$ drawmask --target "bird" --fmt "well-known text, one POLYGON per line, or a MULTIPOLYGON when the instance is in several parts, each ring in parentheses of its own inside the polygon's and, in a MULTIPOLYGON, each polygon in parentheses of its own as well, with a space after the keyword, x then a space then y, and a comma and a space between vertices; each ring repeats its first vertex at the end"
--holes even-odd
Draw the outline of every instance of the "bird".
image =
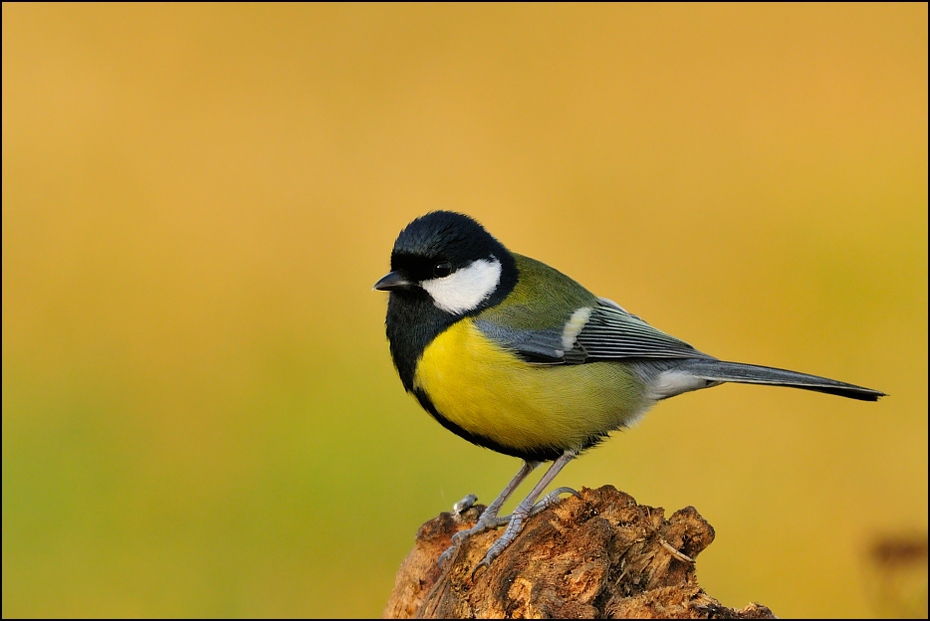
POLYGON ((574 491, 561 487, 539 501, 543 491, 572 459, 604 440, 610 432, 633 425, 659 400, 729 382, 792 387, 866 401, 877 401, 885 392, 791 370, 719 360, 652 326, 609 299, 596 296, 572 278, 541 262, 510 251, 471 216, 437 209, 413 220, 398 234, 390 256, 390 272, 375 283, 374 290, 389 292, 385 325, 392 360, 405 390, 441 425, 469 442, 524 461, 516 475, 480 516, 475 526, 457 533, 439 563, 444 564, 466 539, 481 532, 507 525, 475 569, 489 566, 517 537, 527 517, 557 502, 558 494, 574 491), (510 516, 499 517, 500 508, 532 471, 545 462, 553 463, 510 516))

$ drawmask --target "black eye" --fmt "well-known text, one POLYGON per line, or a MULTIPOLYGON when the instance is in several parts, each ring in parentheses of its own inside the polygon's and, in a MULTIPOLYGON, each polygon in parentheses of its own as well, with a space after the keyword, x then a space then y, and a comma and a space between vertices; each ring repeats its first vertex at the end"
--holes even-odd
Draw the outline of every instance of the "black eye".
POLYGON ((442 278, 448 276, 453 270, 452 264, 447 261, 441 261, 436 263, 433 267, 433 276, 438 278, 442 278))

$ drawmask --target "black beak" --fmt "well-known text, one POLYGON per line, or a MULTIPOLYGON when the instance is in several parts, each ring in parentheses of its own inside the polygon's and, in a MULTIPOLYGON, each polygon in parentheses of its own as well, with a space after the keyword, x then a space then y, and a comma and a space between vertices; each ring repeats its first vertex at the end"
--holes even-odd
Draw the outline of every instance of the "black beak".
POLYGON ((416 283, 410 281, 398 271, 394 271, 387 274, 376 283, 373 288, 380 291, 389 291, 403 289, 407 289, 413 287, 416 283))

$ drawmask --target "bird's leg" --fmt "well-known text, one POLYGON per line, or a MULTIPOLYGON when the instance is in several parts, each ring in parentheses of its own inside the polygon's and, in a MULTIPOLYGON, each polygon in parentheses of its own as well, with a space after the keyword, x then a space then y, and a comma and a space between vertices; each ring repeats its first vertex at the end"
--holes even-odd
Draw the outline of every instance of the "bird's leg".
POLYGON ((498 527, 504 524, 498 516, 498 512, 506 501, 520 484, 541 462, 535 461, 524 461, 522 467, 494 501, 483 512, 475 526, 467 530, 459 531, 452 536, 452 546, 445 550, 439 559, 440 566, 444 566, 459 545, 470 536, 498 527))
POLYGON ((493 502, 483 512, 475 526, 470 529, 456 533, 452 538, 453 545, 457 545, 472 535, 500 526, 498 514, 502 506, 522 482, 541 462, 533 461, 525 461, 521 468, 493 502))
MULTIPOLYGON (((548 485, 577 453, 572 450, 566 450, 553 464, 523 501, 519 504, 510 517, 508 525, 505 531, 489 549, 484 558, 476 567, 474 571, 483 566, 487 566, 513 542, 521 530, 525 519, 534 513, 537 499, 548 485)), ((554 504, 559 491, 571 491, 564 488, 554 492, 555 497, 551 494, 547 496, 541 504, 545 505, 540 510, 544 509, 550 503, 554 504)))

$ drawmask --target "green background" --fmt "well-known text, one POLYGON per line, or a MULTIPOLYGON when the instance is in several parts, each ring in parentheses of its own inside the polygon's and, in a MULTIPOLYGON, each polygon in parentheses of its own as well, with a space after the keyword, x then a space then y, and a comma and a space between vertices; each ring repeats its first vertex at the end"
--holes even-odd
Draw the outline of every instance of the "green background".
MULTIPOLYGON (((886 391, 892 396, 873 405, 800 391, 729 385, 660 403, 643 422, 568 466, 557 482, 575 487, 611 484, 669 512, 692 504, 716 527, 718 540, 699 558, 698 577, 708 592, 731 607, 761 601, 781 616, 894 614, 892 577, 870 565, 868 550, 882 536, 927 536, 927 5, 619 5, 607 6, 309 5, 20 5, 2 4, 3 616, 378 616, 418 526, 472 491, 488 503, 517 469, 518 461, 472 446, 439 427, 404 393, 390 362, 383 330, 386 297, 370 288, 386 272, 394 236, 413 217, 439 207, 470 213, 513 250, 544 260, 662 329, 718 357, 814 372, 886 391)), ((926 560, 915 596, 926 602, 926 560)))

